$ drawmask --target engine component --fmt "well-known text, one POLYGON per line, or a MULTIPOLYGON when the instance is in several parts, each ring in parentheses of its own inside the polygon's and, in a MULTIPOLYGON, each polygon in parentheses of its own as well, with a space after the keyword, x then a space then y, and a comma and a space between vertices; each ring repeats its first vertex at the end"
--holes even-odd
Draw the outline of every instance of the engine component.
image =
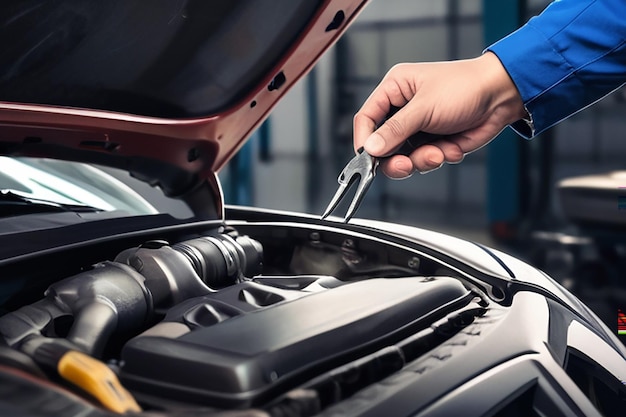
POLYGON ((103 407, 120 414, 131 411, 138 412, 142 410, 133 397, 122 385, 114 372, 102 362, 81 352, 69 349, 56 339, 42 343, 35 351, 37 362, 75 386, 88 393, 100 402, 103 407))
POLYGON ((164 241, 149 241, 137 248, 128 249, 120 253, 115 260, 129 265, 146 277, 150 277, 152 293, 164 301, 166 306, 172 306, 188 298, 202 295, 212 291, 206 287, 221 288, 239 281, 246 277, 251 277, 260 273, 262 268, 263 249, 260 243, 246 236, 233 237, 227 234, 217 234, 188 240, 171 245, 164 241))
POLYGON ((249 274, 255 273, 261 269, 262 248, 259 243, 245 236, 234 238, 227 235, 217 235, 209 237, 193 239, 171 247, 165 241, 150 241, 137 248, 128 249, 120 253, 113 262, 108 261, 97 264, 92 269, 55 283, 48 288, 43 299, 0 318, 0 334, 9 346, 16 346, 34 358, 36 349, 50 337, 61 338, 66 347, 99 357, 112 333, 139 330, 147 326, 154 314, 190 298, 213 292, 200 278, 199 273, 207 283, 226 285, 249 274))
POLYGON ((172 246, 176 250, 182 253, 187 257, 202 280, 212 288, 221 288, 234 283, 244 277, 253 277, 261 272, 263 256, 263 249, 260 243, 246 236, 233 237, 227 234, 203 237, 179 243, 172 246))
MULTIPOLYGON (((223 407, 259 405, 276 395, 294 388, 299 383, 332 368, 359 358, 411 335, 470 302, 473 296, 458 280, 446 277, 430 278, 422 277, 366 280, 312 293, 287 289, 290 278, 285 277, 283 285, 275 287, 248 282, 232 286, 218 292, 187 301, 170 310, 164 321, 127 343, 122 350, 122 382, 137 395, 149 395, 154 402, 156 396, 181 401, 189 401, 223 407)), ((297 289, 300 281, 294 283, 297 289)))
MULTIPOLYGON (((153 298, 145 283, 145 278, 128 266, 117 263, 103 262, 89 270, 51 285, 45 293, 45 298, 29 306, 25 306, 15 312, 0 317, 0 333, 9 346, 15 346, 27 339, 40 338, 47 336, 55 337, 66 336, 66 340, 77 349, 93 355, 99 355, 114 330, 123 331, 138 328, 146 323, 152 311, 153 298), (67 334, 61 334, 64 319, 72 323, 67 334)), ((26 353, 34 357, 34 351, 37 347, 37 343, 27 343, 23 348, 27 349, 26 353)))

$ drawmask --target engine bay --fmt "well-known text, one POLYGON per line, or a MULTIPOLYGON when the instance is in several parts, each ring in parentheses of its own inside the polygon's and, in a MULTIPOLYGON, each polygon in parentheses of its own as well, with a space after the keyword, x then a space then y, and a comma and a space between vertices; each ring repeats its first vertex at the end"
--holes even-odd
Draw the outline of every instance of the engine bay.
MULTIPOLYGON (((427 252, 345 229, 292 223, 286 224, 234 222, 227 227, 218 223, 209 228, 143 235, 97 243, 109 255, 87 266, 82 261, 69 268, 67 260, 86 247, 57 250, 54 263, 47 272, 47 280, 38 279, 43 272, 31 265, 32 276, 20 275, 22 289, 46 283, 38 300, 28 300, 25 290, 15 292, 3 305, 9 311, 0 318, 0 332, 4 341, 0 354, 0 367, 15 369, 68 390, 87 401, 115 412, 142 410, 180 415, 181 410, 261 410, 269 415, 314 415, 353 396, 362 389, 387 378, 494 311, 487 290, 475 285, 467 274, 427 252), (74 377, 60 365, 68 361, 71 372, 98 375, 110 372, 113 382, 102 376, 104 389, 91 387, 87 376, 74 377), (62 276, 74 268, 80 269, 70 276, 62 276), (132 407, 117 397, 131 399, 132 407), (93 358, 94 368, 83 365, 93 358)), ((16 271, 15 265, 7 265, 4 272, 16 271)))

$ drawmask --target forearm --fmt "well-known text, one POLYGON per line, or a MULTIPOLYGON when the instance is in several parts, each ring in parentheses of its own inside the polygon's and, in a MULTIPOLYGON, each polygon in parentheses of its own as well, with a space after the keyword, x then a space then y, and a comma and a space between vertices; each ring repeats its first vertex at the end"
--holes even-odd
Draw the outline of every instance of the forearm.
POLYGON ((552 4, 540 15, 534 18, 517 31, 486 49, 497 55, 516 86, 526 107, 533 119, 534 133, 526 128, 525 124, 514 125, 522 135, 529 137, 538 134, 567 117, 593 103, 623 85, 626 81, 626 0, 563 0, 552 4))

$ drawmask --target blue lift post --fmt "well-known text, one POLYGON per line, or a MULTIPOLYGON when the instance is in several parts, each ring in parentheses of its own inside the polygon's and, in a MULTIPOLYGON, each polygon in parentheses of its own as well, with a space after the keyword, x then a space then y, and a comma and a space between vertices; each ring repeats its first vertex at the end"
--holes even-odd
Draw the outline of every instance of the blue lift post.
MULTIPOLYGON (((522 167, 522 146, 521 139, 510 129, 506 129, 487 147, 487 206, 488 222, 495 239, 502 240, 515 239, 516 224, 521 218, 524 192, 523 188, 522 167)), ((487 46, 505 36, 519 27, 522 23, 526 0, 483 0, 484 39, 487 46)))
POLYGON ((253 169, 254 151, 258 147, 259 162, 269 162, 271 159, 270 149, 271 147, 270 142, 271 120, 269 117, 252 135, 248 141, 230 161, 226 167, 227 171, 226 175, 221 178, 224 195, 225 204, 252 206, 255 202, 253 169))
POLYGON ((315 205, 319 200, 320 181, 320 177, 319 134, 318 96, 317 71, 314 67, 305 79, 306 83, 307 109, 307 133, 306 170, 306 203, 307 211, 313 213, 322 209, 315 205))
POLYGON ((254 141, 259 134, 257 130, 253 135, 249 141, 231 158, 226 168, 228 171, 227 176, 221 178, 225 204, 242 205, 248 206, 253 204, 252 162, 254 141))

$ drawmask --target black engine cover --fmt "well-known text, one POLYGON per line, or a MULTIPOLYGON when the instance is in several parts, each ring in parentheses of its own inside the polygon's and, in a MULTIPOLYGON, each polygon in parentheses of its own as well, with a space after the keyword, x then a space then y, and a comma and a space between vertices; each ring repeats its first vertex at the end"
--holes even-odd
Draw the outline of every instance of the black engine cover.
POLYGON ((376 279, 351 283, 313 293, 291 288, 301 286, 297 278, 290 284, 290 278, 284 278, 282 285, 272 282, 275 286, 250 282, 239 284, 209 295, 189 300, 170 311, 164 321, 145 333, 129 341, 123 349, 122 381, 136 394, 163 397, 177 401, 189 401, 221 407, 239 407, 259 405, 315 376, 401 340, 430 325, 436 320, 470 302, 470 292, 456 279, 444 277, 433 278, 413 277, 412 278, 376 279))

